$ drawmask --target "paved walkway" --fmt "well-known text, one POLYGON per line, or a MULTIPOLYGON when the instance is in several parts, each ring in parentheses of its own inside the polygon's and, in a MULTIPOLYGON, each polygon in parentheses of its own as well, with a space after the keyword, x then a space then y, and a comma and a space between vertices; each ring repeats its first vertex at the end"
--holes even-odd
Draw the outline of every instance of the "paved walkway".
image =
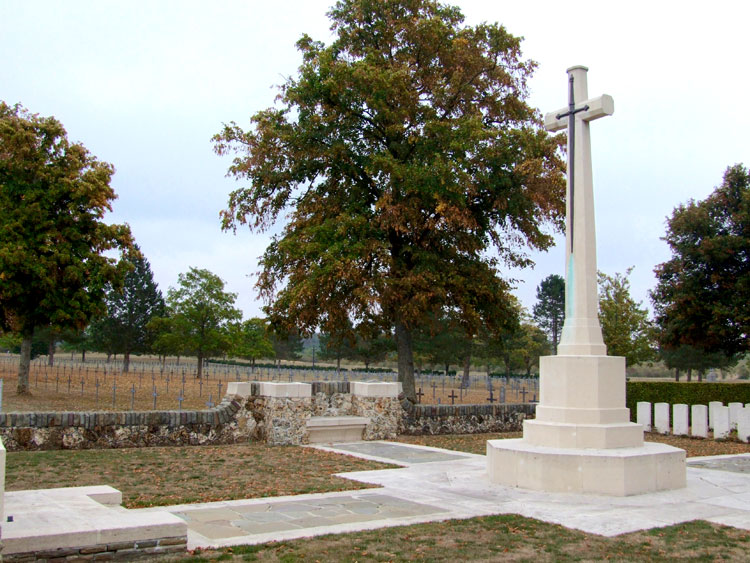
MULTIPOLYGON (((592 533, 608 536, 700 519, 750 530, 750 455, 688 459, 687 489, 621 498, 590 495, 554 494, 521 490, 490 484, 486 476, 485 457, 420 446, 382 442, 358 442, 318 448, 399 465, 404 468, 340 474, 347 478, 382 486, 377 489, 165 507, 188 524, 188 548, 248 544, 449 519, 508 513, 515 513, 592 533)), ((155 512, 166 508, 148 508, 128 512, 155 512)))
POLYGON ((401 468, 340 474, 344 477, 379 486, 365 490, 127 510, 119 506, 121 494, 108 486, 10 492, 5 495, 5 515, 13 515, 13 521, 3 522, 2 533, 7 553, 118 542, 183 536, 187 525, 189 548, 251 544, 457 518, 513 513, 592 533, 608 536, 700 519, 750 530, 750 454, 688 459, 686 489, 620 498, 591 495, 541 493, 491 484, 486 475, 486 457, 428 447, 386 442, 357 442, 316 448, 396 464, 401 468))

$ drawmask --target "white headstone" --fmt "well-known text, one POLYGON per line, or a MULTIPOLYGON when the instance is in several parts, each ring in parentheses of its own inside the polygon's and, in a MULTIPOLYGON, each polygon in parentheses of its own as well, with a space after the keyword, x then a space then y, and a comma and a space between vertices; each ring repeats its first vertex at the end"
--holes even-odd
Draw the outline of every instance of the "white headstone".
POLYGON ((731 426, 730 428, 729 407, 719 406, 714 408, 714 424, 713 433, 714 439, 724 439, 729 437, 731 426))
POLYGON ((720 401, 711 401, 708 405, 708 419, 709 429, 713 430, 715 428, 714 423, 715 410, 720 407, 723 407, 723 403, 720 401))
POLYGON ((691 405, 691 435, 697 437, 708 438, 708 407, 705 405, 691 405))
POLYGON ((744 407, 743 403, 739 402, 732 402, 728 404, 730 416, 730 430, 737 430, 738 417, 739 413, 744 407))
POLYGON ((746 443, 750 441, 750 408, 746 407, 739 412, 738 417, 738 423, 737 428, 738 436, 739 440, 746 443))
POLYGON ((637 403, 637 424, 644 426, 644 431, 649 432, 651 431, 652 422, 652 418, 651 403, 643 401, 637 403))
POLYGON ((673 413, 672 431, 674 435, 681 436, 687 436, 689 433, 689 414, 688 405, 684 404, 675 404, 673 407, 673 413))
POLYGON ((656 403, 654 406, 654 428, 656 432, 663 434, 670 434, 670 405, 667 403, 656 403))

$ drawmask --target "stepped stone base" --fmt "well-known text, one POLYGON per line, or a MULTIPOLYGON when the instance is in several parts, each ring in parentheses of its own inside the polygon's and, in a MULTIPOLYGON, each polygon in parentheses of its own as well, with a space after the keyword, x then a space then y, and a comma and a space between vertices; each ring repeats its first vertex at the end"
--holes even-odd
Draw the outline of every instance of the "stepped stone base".
POLYGON ((604 449, 582 448, 560 448, 532 445, 521 439, 506 440, 491 440, 487 442, 488 475, 491 482, 508 486, 553 492, 589 493, 616 496, 627 496, 686 487, 685 451, 668 445, 647 442, 642 446, 604 449))

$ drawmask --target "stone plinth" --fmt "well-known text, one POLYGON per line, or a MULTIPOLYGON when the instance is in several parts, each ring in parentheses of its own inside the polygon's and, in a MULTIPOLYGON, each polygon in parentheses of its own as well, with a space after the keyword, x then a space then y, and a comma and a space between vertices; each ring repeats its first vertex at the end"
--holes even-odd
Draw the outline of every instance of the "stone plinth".
POLYGON ((312 417, 306 421, 306 425, 309 435, 309 443, 326 443, 362 441, 363 432, 371 420, 365 417, 351 416, 323 416, 321 417, 312 417))
POLYGON ((488 471, 493 482, 504 485, 543 491, 600 494, 615 496, 625 496, 686 487, 685 451, 658 443, 647 443, 639 447, 599 449, 587 448, 556 448, 531 445, 523 439, 508 440, 491 440, 487 442, 488 471))
POLYGON ((260 382, 260 396, 279 398, 308 398, 312 396, 312 385, 308 383, 294 382, 287 383, 273 382, 260 382))
POLYGON ((402 389, 402 384, 395 382, 362 382, 354 381, 350 383, 350 390, 352 395, 367 397, 386 397, 397 398, 402 389))

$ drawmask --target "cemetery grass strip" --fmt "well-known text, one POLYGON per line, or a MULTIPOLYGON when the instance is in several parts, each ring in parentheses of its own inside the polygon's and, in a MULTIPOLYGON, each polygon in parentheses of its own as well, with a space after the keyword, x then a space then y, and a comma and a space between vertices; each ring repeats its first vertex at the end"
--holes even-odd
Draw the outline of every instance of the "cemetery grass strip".
POLYGON ((348 490, 368 488, 373 486, 333 476, 334 473, 389 468, 394 466, 308 448, 276 446, 271 448, 263 444, 96 450, 24 452, 8 452, 6 469, 6 491, 108 484, 123 492, 123 506, 131 508, 348 490))
POLYGON ((516 515, 501 515, 380 529, 355 533, 322 536, 292 541, 242 546, 199 552, 181 557, 182 561, 388 561, 571 561, 672 561, 682 559, 705 560, 746 561, 750 543, 750 532, 698 521, 610 538, 588 534, 516 515))
MULTIPOLYGON (((455 435, 409 436, 399 436, 398 441, 406 443, 422 445, 485 455, 486 451, 486 440, 523 437, 521 432, 512 432, 510 433, 494 433, 455 435)), ((645 433, 645 442, 660 442, 686 450, 688 457, 736 454, 750 453, 750 444, 728 440, 715 441, 711 439, 694 438, 683 436, 662 435, 653 433, 645 433)))

